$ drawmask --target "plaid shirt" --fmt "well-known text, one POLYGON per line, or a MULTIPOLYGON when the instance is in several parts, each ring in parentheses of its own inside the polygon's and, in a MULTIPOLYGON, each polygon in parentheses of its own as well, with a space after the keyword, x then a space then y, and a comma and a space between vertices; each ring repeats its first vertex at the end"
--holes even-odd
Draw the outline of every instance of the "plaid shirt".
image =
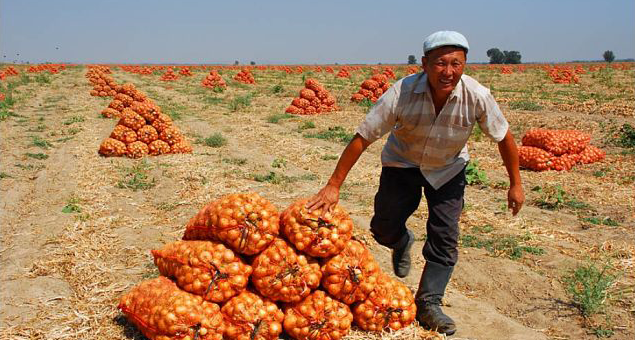
POLYGON ((356 132, 369 142, 374 142, 390 131, 390 135, 383 149, 381 157, 383 166, 396 167, 419 167, 424 177, 435 189, 439 188, 462 170, 469 160, 467 141, 476 122, 487 136, 497 142, 501 141, 507 133, 509 125, 488 89, 469 76, 463 75, 438 115, 436 115, 426 74, 421 73, 408 76, 396 82, 377 102, 360 125, 356 132))

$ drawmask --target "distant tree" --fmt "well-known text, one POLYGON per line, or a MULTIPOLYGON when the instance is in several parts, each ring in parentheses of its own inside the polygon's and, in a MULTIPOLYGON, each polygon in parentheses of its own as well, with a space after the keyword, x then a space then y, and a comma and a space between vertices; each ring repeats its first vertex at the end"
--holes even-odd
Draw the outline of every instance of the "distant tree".
POLYGON ((520 52, 516 51, 501 51, 497 48, 491 48, 486 52, 488 57, 490 58, 490 64, 521 64, 521 56, 520 52))
POLYGON ((253 65, 251 66, 256 65, 256 62, 254 61, 250 61, 250 65, 253 65))
POLYGON ((408 58, 408 64, 410 65, 417 64, 416 56, 414 55, 409 55, 408 58))
POLYGON ((234 63, 234 65, 239 65, 239 61, 237 59, 234 63))
POLYGON ((603 57, 605 61, 610 63, 610 62, 614 61, 615 57, 615 56, 613 52, 614 51, 608 50, 603 53, 603 57))
POLYGON ((505 59, 505 55, 497 48, 492 48, 488 50, 487 50, 486 54, 490 59, 490 64, 500 64, 504 63, 505 59))
POLYGON ((504 56, 504 63, 507 64, 520 64, 521 62, 521 56, 520 52, 516 51, 505 51, 503 52, 504 56))

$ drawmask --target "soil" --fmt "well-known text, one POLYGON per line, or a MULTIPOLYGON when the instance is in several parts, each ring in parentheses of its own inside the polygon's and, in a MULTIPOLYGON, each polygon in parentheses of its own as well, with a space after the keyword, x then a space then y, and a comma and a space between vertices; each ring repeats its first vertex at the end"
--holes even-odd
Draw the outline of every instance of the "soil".
MULTIPOLYGON (((116 339, 142 339, 116 308, 120 296, 140 281, 157 275, 149 251, 182 237, 184 224, 206 203, 227 193, 254 191, 273 202, 281 211, 297 199, 314 195, 327 181, 346 143, 307 137, 337 125, 352 134, 367 110, 348 101, 366 75, 357 70, 351 80, 336 79, 331 73, 314 74, 337 98, 341 111, 309 117, 284 116, 274 123, 271 115, 281 114, 302 87, 302 76, 270 71, 254 71, 257 85, 240 85, 230 81, 224 93, 215 93, 199 85, 207 71, 193 70, 193 77, 162 83, 157 75, 140 76, 118 70, 112 74, 119 83, 132 82, 165 110, 180 117, 174 122, 194 145, 193 154, 150 157, 143 160, 100 157, 97 152, 100 142, 111 133, 116 121, 99 117, 111 98, 91 97, 83 65, 49 76, 51 83, 31 82, 14 90, 16 115, 0 122, 2 243, 0 249, 0 339, 116 339), (147 174, 150 188, 136 190, 120 187, 133 166, 143 166, 147 174), (219 132, 228 142, 220 147, 211 147, 197 141, 219 132), (251 104, 232 110, 233 99, 251 94, 251 104), (280 176, 278 181, 256 181, 256 176, 272 172, 280 176), (33 144, 37 137, 52 144, 45 148, 33 144), (44 160, 28 155, 40 153, 48 155, 44 160), (273 85, 282 85, 282 92, 274 93, 273 85), (303 128, 310 121, 315 127, 303 128)), ((592 143, 608 151, 605 162, 578 166, 568 173, 521 171, 527 200, 524 209, 514 218, 506 209, 506 174, 495 144, 482 137, 469 140, 470 153, 488 177, 487 183, 468 186, 461 224, 461 234, 489 240, 511 239, 526 250, 516 257, 506 248, 488 250, 461 243, 459 260, 447 290, 444 310, 457 321, 458 331, 451 339, 593 339, 597 330, 611 330, 613 339, 635 338, 634 294, 635 155, 609 142, 607 129, 626 123, 635 125, 633 114, 607 113, 605 101, 601 111, 557 111, 557 104, 545 102, 541 111, 512 110, 507 104, 517 98, 517 92, 494 90, 519 142, 523 132, 532 127, 579 129, 593 133, 592 143), (576 268, 591 263, 610 263, 615 278, 603 311, 585 319, 567 291, 566 277, 576 268), (586 203, 583 209, 564 206, 554 211, 538 207, 542 193, 531 188, 560 185, 570 201, 586 203), (610 218, 617 226, 588 223, 585 217, 610 218)), ((389 250, 376 244, 367 230, 381 167, 379 155, 385 139, 371 145, 350 173, 341 191, 341 202, 356 223, 355 236, 367 244, 385 272, 392 273, 389 250)), ((426 206, 424 201, 407 223, 416 235, 413 270, 403 281, 415 291, 424 261, 420 253, 425 239, 426 206)), ((507 89, 547 81, 528 71, 526 75, 513 74, 509 79, 487 73, 472 75, 493 89, 507 89)), ((624 92, 633 99, 632 70, 624 71, 624 92)), ((583 89, 597 91, 600 87, 590 75, 582 76, 583 89)), ((223 70, 226 81, 237 71, 223 70)), ((576 92, 566 85, 557 85, 561 91, 576 92)), ((384 334, 383 339, 402 339, 397 335, 384 334)), ((363 338, 365 333, 355 332, 349 338, 363 338)), ((618 104, 632 110, 633 101, 618 104)), ((543 92, 556 91, 550 84, 543 92)))

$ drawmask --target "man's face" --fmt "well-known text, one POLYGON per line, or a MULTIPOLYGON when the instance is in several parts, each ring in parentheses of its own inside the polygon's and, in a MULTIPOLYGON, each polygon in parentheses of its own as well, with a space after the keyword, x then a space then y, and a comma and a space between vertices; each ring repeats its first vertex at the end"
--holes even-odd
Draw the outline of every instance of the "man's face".
POLYGON ((457 84, 462 76, 466 60, 466 55, 464 50, 460 48, 452 46, 444 46, 428 52, 428 55, 422 58, 423 69, 428 76, 428 81, 435 95, 445 96, 450 94, 457 84))

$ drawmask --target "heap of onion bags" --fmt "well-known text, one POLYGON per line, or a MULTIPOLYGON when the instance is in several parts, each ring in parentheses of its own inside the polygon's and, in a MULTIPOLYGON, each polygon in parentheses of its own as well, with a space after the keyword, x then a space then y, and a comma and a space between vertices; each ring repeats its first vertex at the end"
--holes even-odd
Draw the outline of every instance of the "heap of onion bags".
POLYGON ((171 243, 151 252, 162 277, 144 282, 122 297, 119 308, 149 339, 166 339, 177 337, 196 339, 231 339, 277 339, 283 331, 294 339, 340 339, 349 333, 352 323, 367 331, 399 330, 413 322, 416 309, 413 295, 405 285, 382 272, 364 244, 352 238, 353 222, 341 205, 323 214, 321 210, 307 211, 307 199, 297 200, 280 214, 271 202, 255 193, 227 194, 207 204, 187 223, 183 240, 171 243), (220 324, 208 312, 219 310, 222 317, 220 324))
POLYGON ((606 154, 603 150, 589 144, 591 137, 589 134, 576 130, 563 130, 531 129, 522 137, 522 145, 518 149, 520 166, 526 168, 537 171, 554 170, 560 171, 565 170, 569 170, 577 164, 588 164, 596 162, 605 158, 606 154))

